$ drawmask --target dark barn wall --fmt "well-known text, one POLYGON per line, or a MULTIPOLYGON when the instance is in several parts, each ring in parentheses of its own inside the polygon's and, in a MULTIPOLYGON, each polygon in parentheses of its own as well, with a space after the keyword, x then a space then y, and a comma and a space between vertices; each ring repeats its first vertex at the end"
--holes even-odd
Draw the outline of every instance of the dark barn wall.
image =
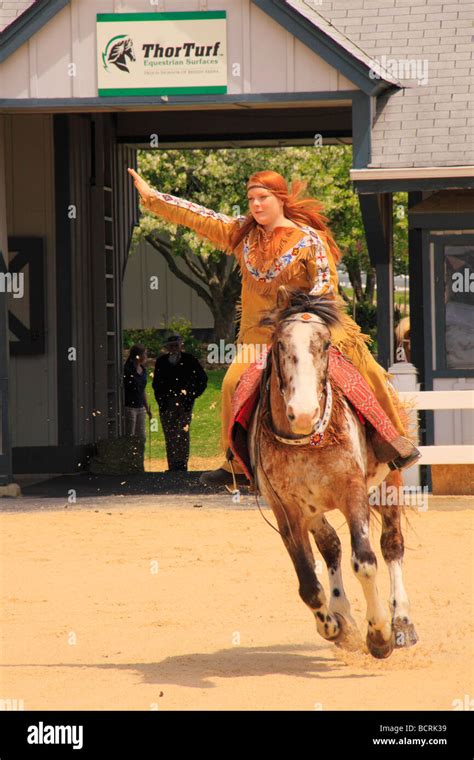
MULTIPOLYGON (((116 143, 114 147, 113 162, 113 182, 114 194, 113 198, 114 224, 114 231, 116 243, 115 250, 115 259, 116 275, 114 279, 115 285, 115 320, 117 337, 115 341, 115 347, 119 386, 118 403, 118 418, 121 423, 123 410, 122 366, 123 298, 123 286, 128 256, 134 225, 138 223, 138 201, 136 191, 130 176, 127 171, 128 166, 137 169, 136 149, 127 145, 116 143)), ((139 291, 136 297, 140 297, 139 291)))
POLYGON ((73 341, 77 349, 77 360, 74 366, 74 393, 73 397, 74 437, 74 444, 87 444, 93 442, 95 438, 94 394, 93 390, 94 370, 93 341, 94 327, 92 317, 93 308, 91 275, 92 263, 90 224, 91 207, 90 196, 91 160, 90 129, 90 118, 86 115, 69 116, 70 180, 71 203, 76 209, 76 219, 72 222, 72 307, 73 341))
POLYGON ((134 225, 138 224, 139 215, 137 194, 133 183, 127 171, 127 167, 137 168, 136 148, 120 143, 115 145, 115 162, 114 166, 115 174, 114 182, 115 194, 115 214, 117 241, 117 248, 119 263, 121 268, 122 280, 125 273, 130 243, 134 225))
POLYGON ((115 120, 112 114, 98 114, 91 117, 92 162, 91 181, 91 236, 93 309, 94 317, 94 381, 96 409, 101 413, 95 417, 96 437, 106 438, 120 435, 122 428, 122 284, 133 225, 136 220, 136 206, 135 189, 126 170, 128 166, 136 167, 135 151, 125 145, 117 145, 115 138, 115 120))
MULTIPOLYGON (((14 472, 64 472, 81 470, 92 444, 100 438, 114 437, 120 434, 122 423, 122 281, 130 240, 137 214, 136 192, 125 168, 136 165, 135 149, 115 143, 114 118, 111 114, 59 114, 48 118, 50 152, 43 150, 33 166, 45 164, 44 175, 50 177, 51 214, 38 207, 38 219, 43 219, 43 227, 33 232, 46 234, 47 252, 47 311, 51 316, 45 355, 42 359, 47 369, 48 383, 42 373, 29 372, 17 386, 12 418, 18 417, 15 411, 31 407, 35 412, 25 419, 25 429, 21 439, 13 450, 14 472), (51 432, 46 435, 40 414, 53 403, 44 404, 45 388, 53 400, 57 415, 50 415, 51 432)), ((17 235, 32 233, 32 220, 25 212, 25 199, 35 186, 26 163, 16 175, 15 190, 18 203, 9 212, 15 223, 8 226, 17 235)))
POLYGON ((122 282, 130 240, 137 214, 135 190, 127 172, 127 166, 136 166, 135 150, 125 145, 117 145, 115 140, 114 117, 110 114, 69 116, 71 181, 71 193, 77 205, 77 218, 73 228, 72 242, 74 266, 73 274, 74 332, 78 348, 74 398, 75 444, 91 443, 99 438, 115 437, 122 432, 122 282))
MULTIPOLYGON (((54 157, 53 117, 48 114, 12 114, 4 117, 7 229, 9 242, 16 247, 15 239, 31 238, 40 242, 42 251, 42 283, 35 278, 29 266, 23 268, 25 292, 21 299, 8 298, 8 307, 27 329, 37 330, 40 325, 30 322, 30 294, 38 304, 44 319, 42 348, 36 353, 10 354, 9 370, 10 388, 9 400, 12 429, 12 446, 19 448, 30 446, 57 446, 56 296, 54 157)), ((11 331, 8 340, 17 340, 11 331)), ((11 250, 10 260, 15 253, 11 250)))
POLYGON ((115 437, 121 433, 122 403, 122 327, 121 323, 122 279, 136 215, 136 203, 134 187, 126 170, 128 166, 136 166, 135 149, 115 143, 114 120, 111 114, 68 116, 70 168, 70 187, 71 201, 77 209, 77 216, 71 226, 72 236, 72 250, 73 336, 78 352, 74 383, 74 444, 88 444, 100 438, 115 437))

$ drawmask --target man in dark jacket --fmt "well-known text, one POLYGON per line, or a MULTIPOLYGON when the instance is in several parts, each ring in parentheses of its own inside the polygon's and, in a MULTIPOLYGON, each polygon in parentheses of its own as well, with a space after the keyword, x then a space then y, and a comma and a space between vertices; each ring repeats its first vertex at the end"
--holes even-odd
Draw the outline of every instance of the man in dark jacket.
POLYGON ((174 333, 163 343, 168 352, 157 359, 155 365, 154 376, 152 384, 159 409, 161 423, 164 431, 168 464, 169 471, 187 471, 190 446, 190 427, 193 407, 195 399, 203 393, 207 386, 207 375, 197 359, 190 354, 183 351, 183 342, 180 335, 174 333))

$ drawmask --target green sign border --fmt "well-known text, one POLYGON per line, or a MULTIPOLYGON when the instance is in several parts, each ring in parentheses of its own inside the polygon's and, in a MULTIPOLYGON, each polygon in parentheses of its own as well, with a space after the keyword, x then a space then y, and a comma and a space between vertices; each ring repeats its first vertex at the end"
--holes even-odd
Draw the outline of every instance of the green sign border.
POLYGON ((115 14, 103 13, 96 14, 97 22, 147 21, 166 20, 194 19, 209 18, 226 18, 226 11, 197 11, 193 12, 167 12, 145 13, 119 13, 115 14))
POLYGON ((193 87, 171 88, 134 88, 106 89, 98 89, 98 96, 111 97, 161 95, 214 94, 227 94, 227 86, 211 86, 209 87, 193 87))
MULTIPOLYGON (((226 18, 226 11, 198 11, 194 12, 167 12, 145 13, 119 13, 115 14, 103 13, 96 14, 97 22, 147 21, 214 18, 226 18)), ((211 86, 209 87, 135 88, 110 88, 98 89, 98 97, 111 97, 159 95, 215 94, 227 94, 227 86, 211 86)))

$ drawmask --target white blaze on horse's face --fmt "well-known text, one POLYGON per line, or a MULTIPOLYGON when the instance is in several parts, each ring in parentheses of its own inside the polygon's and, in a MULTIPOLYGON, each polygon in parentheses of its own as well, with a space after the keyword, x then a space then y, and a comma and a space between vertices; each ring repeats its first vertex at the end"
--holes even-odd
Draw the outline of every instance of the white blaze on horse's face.
POLYGON ((322 414, 319 400, 325 384, 330 336, 329 330, 323 323, 291 321, 284 326, 278 337, 278 347, 282 394, 286 404, 286 412, 292 433, 300 435, 309 435, 322 414))

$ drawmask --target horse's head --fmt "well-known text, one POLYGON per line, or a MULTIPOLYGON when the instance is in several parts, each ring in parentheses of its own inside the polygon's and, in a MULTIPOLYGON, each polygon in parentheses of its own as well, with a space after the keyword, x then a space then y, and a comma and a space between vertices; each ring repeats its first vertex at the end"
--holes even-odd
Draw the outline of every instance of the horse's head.
POLYGON ((133 43, 130 37, 123 37, 112 46, 108 54, 107 62, 116 65, 120 70, 129 72, 127 64, 127 58, 132 61, 136 60, 134 52, 133 43))
POLYGON ((324 406, 321 402, 325 391, 331 335, 330 330, 331 326, 338 324, 340 317, 340 308, 335 302, 322 297, 312 296, 303 291, 288 292, 282 285, 278 291, 276 308, 262 319, 261 324, 273 328, 272 347, 273 364, 286 408, 286 414, 292 433, 296 435, 309 435, 321 416, 324 406))
POLYGON ((134 52, 133 43, 130 37, 126 39, 124 49, 124 55, 129 57, 131 61, 135 61, 136 57, 134 52))

